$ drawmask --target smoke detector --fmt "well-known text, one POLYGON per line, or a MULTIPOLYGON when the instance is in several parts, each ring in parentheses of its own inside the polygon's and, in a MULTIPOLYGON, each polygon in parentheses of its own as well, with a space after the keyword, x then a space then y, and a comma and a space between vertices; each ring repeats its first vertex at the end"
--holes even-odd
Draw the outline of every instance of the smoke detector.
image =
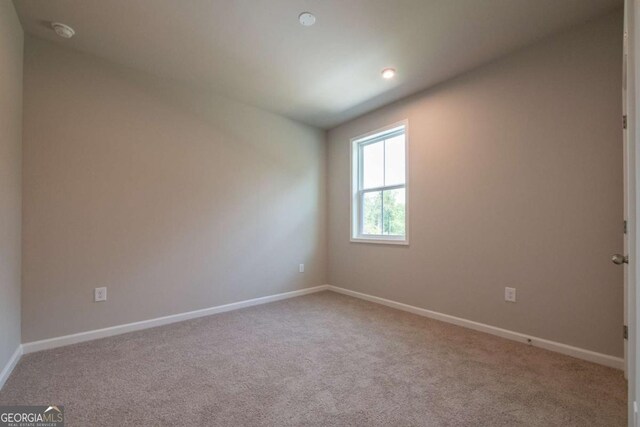
POLYGON ((316 22, 316 18, 312 13, 308 12, 304 12, 299 15, 299 21, 301 25, 306 26, 311 26, 316 22))
POLYGON ((74 36, 75 32, 72 28, 64 24, 55 22, 57 23, 52 23, 51 26, 56 33, 58 35, 63 38, 67 38, 66 39, 70 38, 74 36))

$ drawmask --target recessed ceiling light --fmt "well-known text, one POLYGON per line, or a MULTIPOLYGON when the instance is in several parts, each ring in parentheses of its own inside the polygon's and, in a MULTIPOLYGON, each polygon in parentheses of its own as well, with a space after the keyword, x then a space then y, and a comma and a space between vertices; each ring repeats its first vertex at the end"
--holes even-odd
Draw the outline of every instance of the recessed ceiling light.
POLYGON ((301 25, 306 26, 312 26, 316 21, 316 17, 312 14, 308 12, 304 12, 299 15, 299 21, 301 25))
POLYGON ((389 79, 393 78, 396 74, 396 70, 392 68, 386 68, 384 69, 383 69, 381 74, 384 79, 389 79))
POLYGON ((51 26, 58 36, 65 38, 72 38, 75 33, 75 31, 70 27, 64 24, 55 22, 57 23, 52 23, 51 26))

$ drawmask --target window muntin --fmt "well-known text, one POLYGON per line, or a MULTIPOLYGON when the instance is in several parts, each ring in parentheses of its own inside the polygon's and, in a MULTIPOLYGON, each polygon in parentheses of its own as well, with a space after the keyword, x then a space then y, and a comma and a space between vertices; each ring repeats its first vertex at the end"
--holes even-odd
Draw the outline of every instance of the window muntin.
POLYGON ((407 149, 406 124, 399 124, 352 140, 352 156, 353 163, 352 186, 353 193, 352 206, 352 241, 361 241, 387 243, 408 243, 407 234, 407 149))

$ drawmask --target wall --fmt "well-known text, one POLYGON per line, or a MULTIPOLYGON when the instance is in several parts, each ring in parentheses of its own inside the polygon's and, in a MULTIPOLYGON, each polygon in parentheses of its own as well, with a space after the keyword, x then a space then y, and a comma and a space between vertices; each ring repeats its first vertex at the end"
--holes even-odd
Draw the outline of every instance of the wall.
POLYGON ((326 283, 326 148, 324 132, 209 93, 175 85, 29 36, 25 45, 24 140, 23 343, 31 341, 168 315, 318 285, 326 283), (93 288, 108 286, 108 301, 93 303, 93 288), (306 273, 298 273, 298 263, 306 263, 306 273))
POLYGON ((0 5, 0 95, 0 160, 0 372, 3 369, 20 344, 20 292, 21 270, 21 186, 22 154, 21 147, 22 129, 23 32, 12 3, 4 0, 0 5))
POLYGON ((516 53, 439 86, 346 123, 329 132, 329 284, 615 356, 622 356, 623 292, 623 269, 610 263, 611 254, 622 251, 623 198, 621 104, 622 12, 616 12, 516 53), (409 247, 355 243, 349 243, 349 139, 403 119, 409 120, 411 230, 409 247), (517 304, 504 302, 504 286, 517 287, 517 304))

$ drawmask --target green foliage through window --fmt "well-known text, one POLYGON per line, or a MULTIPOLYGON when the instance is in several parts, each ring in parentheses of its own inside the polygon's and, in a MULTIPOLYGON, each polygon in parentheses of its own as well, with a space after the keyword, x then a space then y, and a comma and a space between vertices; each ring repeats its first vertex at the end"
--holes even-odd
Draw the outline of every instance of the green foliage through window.
POLYGON ((401 236, 405 234, 405 217, 406 213, 405 202, 405 188, 369 192, 365 192, 363 196, 363 234, 368 235, 388 235, 401 236))

